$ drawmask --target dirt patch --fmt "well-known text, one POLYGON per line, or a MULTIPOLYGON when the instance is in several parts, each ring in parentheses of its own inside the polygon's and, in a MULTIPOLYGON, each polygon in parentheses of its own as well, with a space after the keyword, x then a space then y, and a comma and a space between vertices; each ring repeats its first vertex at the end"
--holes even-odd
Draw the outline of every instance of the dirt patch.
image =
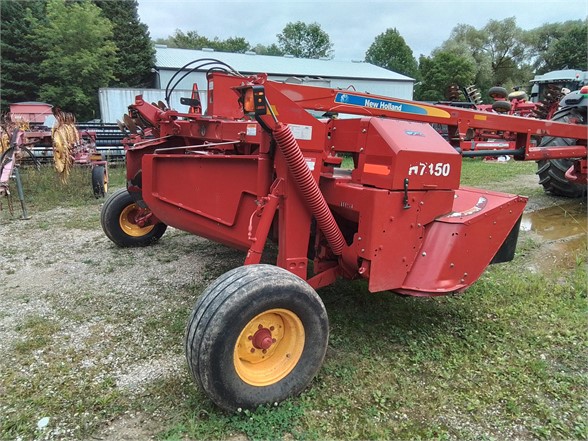
POLYGON ((98 434, 91 437, 91 440, 114 441, 133 441, 152 440, 156 438, 152 434, 156 432, 158 424, 145 415, 132 414, 116 420, 98 434))

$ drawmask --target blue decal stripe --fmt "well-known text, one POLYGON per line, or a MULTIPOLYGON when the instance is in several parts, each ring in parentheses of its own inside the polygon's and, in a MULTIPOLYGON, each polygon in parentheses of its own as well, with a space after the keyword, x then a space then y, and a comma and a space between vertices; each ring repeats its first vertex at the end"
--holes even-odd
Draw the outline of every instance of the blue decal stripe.
MULTIPOLYGON (((335 102, 341 104, 363 107, 369 109, 392 111, 415 114, 427 115, 431 114, 426 107, 389 100, 358 96, 346 93, 339 92, 335 97, 335 102)), ((432 108, 433 113, 438 113, 436 109, 432 108)), ((442 114, 446 114, 446 112, 442 110, 442 114)), ((438 116, 444 116, 446 115, 435 115, 438 116)))

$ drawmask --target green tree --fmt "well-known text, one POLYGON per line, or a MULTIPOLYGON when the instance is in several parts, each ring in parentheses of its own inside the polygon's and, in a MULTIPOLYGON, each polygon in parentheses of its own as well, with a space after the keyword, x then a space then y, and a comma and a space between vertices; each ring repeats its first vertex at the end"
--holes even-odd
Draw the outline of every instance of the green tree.
POLYGON ((164 40, 158 40, 158 44, 160 41, 170 47, 189 49, 201 49, 204 47, 209 47, 210 41, 208 38, 199 35, 197 31, 188 31, 185 33, 179 29, 176 29, 173 35, 168 38, 164 40))
POLYGON ((149 85, 151 81, 151 69, 155 63, 155 52, 150 39, 147 26, 139 21, 137 0, 94 0, 95 4, 102 10, 102 14, 109 19, 113 27, 113 40, 117 48, 116 56, 118 60, 114 67, 115 85, 121 87, 143 87, 149 85))
POLYGON ((564 33, 564 23, 547 23, 539 27, 525 32, 523 36, 523 40, 527 48, 528 53, 532 59, 532 65, 540 74, 544 70, 545 64, 544 55, 549 49, 564 33))
POLYGON ((490 20, 480 31, 466 26, 464 33, 459 30, 460 24, 452 33, 456 40, 468 46, 476 62, 483 66, 490 66, 492 77, 492 81, 496 84, 505 84, 510 80, 519 81, 519 69, 530 60, 524 40, 524 31, 517 26, 515 16, 501 20, 490 20))
POLYGON ((388 29, 383 33, 377 36, 367 51, 365 57, 365 61, 395 72, 414 78, 418 77, 418 65, 412 51, 398 31, 395 29, 388 29))
POLYGON ((218 51, 222 52, 243 53, 248 51, 251 49, 251 45, 242 37, 231 37, 224 40, 218 40, 216 37, 212 42, 212 48, 218 51))
POLYGON ((291 22, 286 25, 280 34, 277 34, 279 48, 282 53, 292 55, 299 58, 319 58, 323 57, 332 58, 333 54, 332 45, 329 35, 316 23, 307 24, 300 21, 293 23, 291 22))
POLYGON ((515 17, 502 20, 490 20, 483 28, 478 30, 472 26, 460 24, 453 29, 450 37, 440 48, 447 50, 454 50, 459 49, 474 58, 477 67, 475 80, 476 84, 482 91, 494 85, 502 85, 508 88, 517 85, 523 85, 528 83, 532 76, 531 61, 524 39, 524 31, 517 26, 515 17))
POLYGON ((212 39, 199 35, 197 31, 189 31, 185 33, 177 28, 175 32, 171 37, 164 39, 160 39, 155 42, 158 43, 165 44, 171 47, 200 50, 203 48, 210 48, 220 52, 224 52, 243 53, 250 50, 251 46, 245 38, 241 37, 232 37, 222 40, 217 37, 212 39))
MULTIPOLYGON (((483 49, 483 43, 484 37, 481 32, 476 29, 473 26, 466 25, 456 27, 452 32, 452 36, 446 41, 435 51, 447 51, 456 54, 460 54, 473 60, 475 67, 474 80, 470 83, 475 85, 483 93, 496 84, 494 77, 491 60, 485 53, 483 49)), ((459 84, 459 86, 466 86, 469 84, 459 84)))
POLYGON ((588 63, 587 57, 588 49, 588 37, 587 33, 588 25, 588 20, 577 20, 560 23, 547 24, 527 32, 525 38, 528 47, 531 54, 535 56, 533 66, 539 74, 554 70, 565 69, 567 68, 572 69, 585 70, 588 63))
POLYGON ((261 44, 257 44, 252 50, 257 53, 255 54, 261 55, 280 56, 284 55, 283 51, 274 43, 271 44, 267 46, 261 44))
POLYGON ((39 97, 39 69, 42 59, 42 53, 33 36, 34 28, 44 16, 44 1, 31 1, 27 2, 13 1, 0 1, 0 14, 2 21, 0 28, 0 89, 1 93, 0 112, 8 111, 7 104, 24 101, 37 101, 39 97))
POLYGON ((41 77, 44 81, 40 88, 41 99, 74 113, 80 120, 96 117, 98 113, 98 88, 107 86, 114 78, 114 71, 116 46, 112 41, 112 26, 109 20, 102 16, 101 11, 97 6, 89 1, 72 2, 66 4, 65 0, 48 0, 46 8, 47 23, 42 23, 36 28, 35 35, 46 56, 40 67, 41 77))
POLYGON ((473 84, 476 68, 473 58, 448 50, 435 50, 431 57, 421 56, 419 62, 420 76, 422 80, 417 86, 415 92, 415 98, 422 100, 440 101, 446 98, 445 93, 451 85, 456 84, 462 86, 473 84))

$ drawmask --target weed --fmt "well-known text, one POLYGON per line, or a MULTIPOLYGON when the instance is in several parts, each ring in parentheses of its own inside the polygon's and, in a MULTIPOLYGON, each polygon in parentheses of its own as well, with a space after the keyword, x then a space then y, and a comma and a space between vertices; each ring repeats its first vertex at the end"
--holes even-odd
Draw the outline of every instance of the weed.
POLYGON ((278 406, 261 406, 254 412, 243 410, 241 415, 236 415, 231 418, 231 424, 239 431, 245 433, 250 440, 255 441, 282 439, 284 435, 293 431, 304 412, 303 408, 299 405, 294 404, 290 401, 287 401, 278 406))

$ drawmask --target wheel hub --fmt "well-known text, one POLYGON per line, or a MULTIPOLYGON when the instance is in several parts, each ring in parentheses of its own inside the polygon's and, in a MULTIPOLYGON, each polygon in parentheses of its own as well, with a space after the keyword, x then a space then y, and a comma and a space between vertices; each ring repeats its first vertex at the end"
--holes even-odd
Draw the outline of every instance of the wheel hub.
POLYGON ((140 237, 146 235, 154 228, 154 224, 147 224, 147 220, 150 214, 149 212, 145 213, 138 205, 133 203, 123 209, 119 217, 119 223, 122 230, 127 234, 134 237, 140 237))
POLYGON ((260 328, 254 335, 252 339, 253 346, 257 349, 268 350, 274 342, 272 335, 270 330, 266 328, 260 328))
POLYGON ((271 309, 257 315, 245 325, 237 339, 235 345, 233 358, 234 366, 238 376, 245 382, 254 386, 267 386, 277 382, 289 374, 300 360, 304 347, 305 338, 304 327, 300 319, 294 312, 284 309, 271 309))

